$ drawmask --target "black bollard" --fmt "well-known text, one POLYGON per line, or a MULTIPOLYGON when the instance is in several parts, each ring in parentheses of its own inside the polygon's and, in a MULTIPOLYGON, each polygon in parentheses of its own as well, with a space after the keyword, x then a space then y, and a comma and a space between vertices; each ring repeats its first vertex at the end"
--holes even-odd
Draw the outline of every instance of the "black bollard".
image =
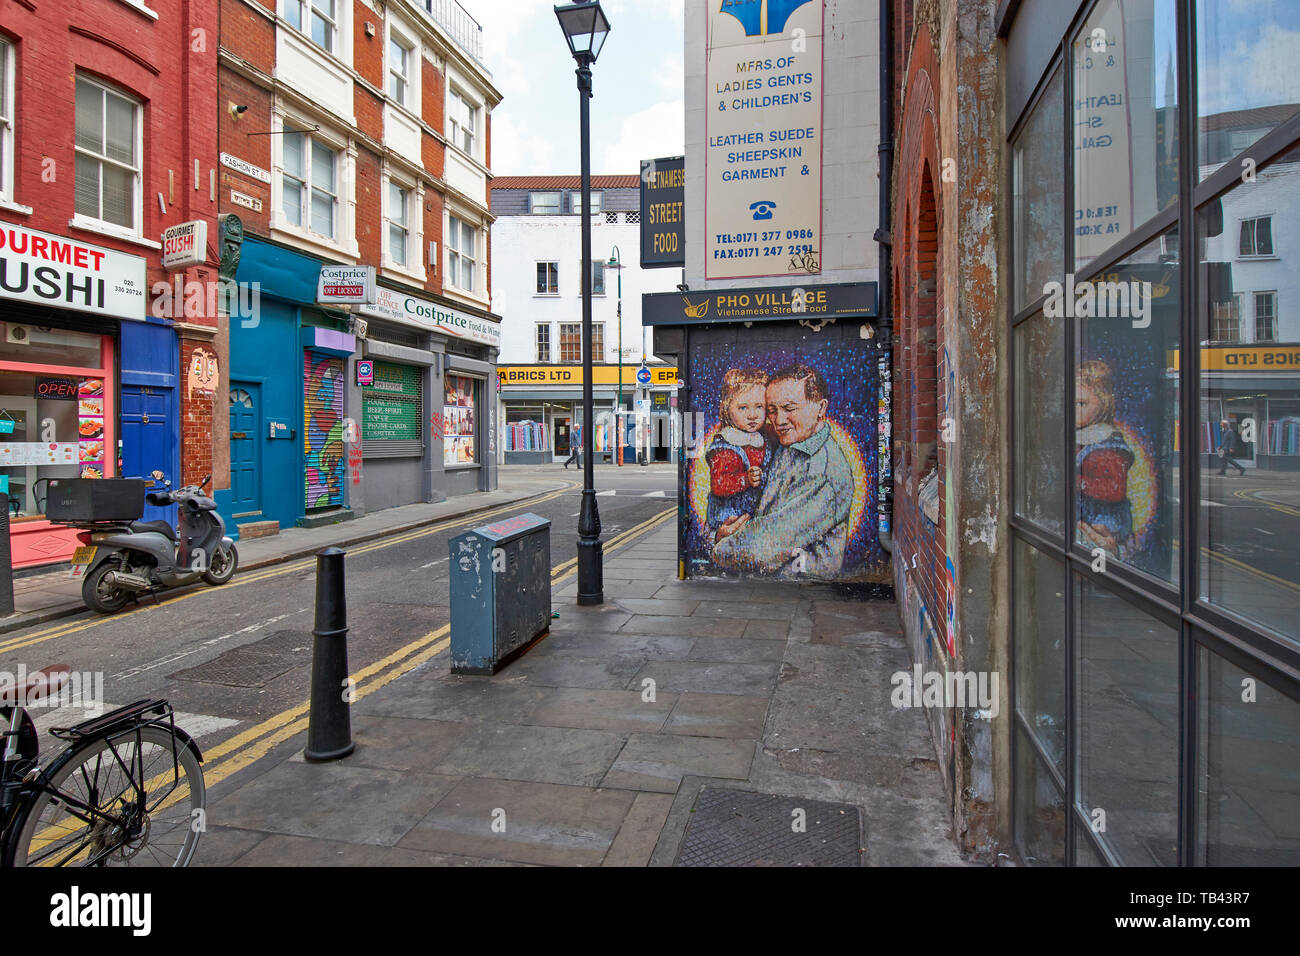
POLYGON ((346 641, 348 633, 344 573, 344 550, 332 547, 318 553, 315 619, 308 740, 303 757, 310 761, 326 761, 345 757, 355 749, 350 730, 350 705, 352 690, 349 684, 346 641))
POLYGON ((9 508, 8 495, 0 495, 0 530, 0 616, 8 616, 15 612, 10 534, 9 508))

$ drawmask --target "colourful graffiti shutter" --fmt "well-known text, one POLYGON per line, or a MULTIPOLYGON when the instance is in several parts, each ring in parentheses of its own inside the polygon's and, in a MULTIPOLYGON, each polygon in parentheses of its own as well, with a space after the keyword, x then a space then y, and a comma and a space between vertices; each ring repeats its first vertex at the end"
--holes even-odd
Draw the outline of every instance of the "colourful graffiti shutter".
POLYGON ((345 382, 345 364, 343 359, 328 356, 304 349, 304 457, 306 508, 311 509, 343 505, 345 462, 343 439, 343 397, 345 382))

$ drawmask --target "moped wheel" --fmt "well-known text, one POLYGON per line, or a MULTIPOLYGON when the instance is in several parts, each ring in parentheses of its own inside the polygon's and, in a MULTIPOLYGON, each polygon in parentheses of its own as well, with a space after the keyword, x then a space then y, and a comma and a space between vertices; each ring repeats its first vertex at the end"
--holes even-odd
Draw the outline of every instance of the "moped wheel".
POLYGON ((210 585, 218 586, 227 583, 236 571, 238 563, 238 556, 236 547, 233 543, 228 547, 220 544, 214 551, 211 563, 207 571, 203 572, 202 577, 210 585))
POLYGON ((115 612, 121 609, 131 597, 131 591, 108 584, 104 579, 109 572, 119 570, 122 566, 121 557, 115 556, 106 560, 87 575, 82 586, 82 598, 87 607, 97 612, 106 614, 115 612))

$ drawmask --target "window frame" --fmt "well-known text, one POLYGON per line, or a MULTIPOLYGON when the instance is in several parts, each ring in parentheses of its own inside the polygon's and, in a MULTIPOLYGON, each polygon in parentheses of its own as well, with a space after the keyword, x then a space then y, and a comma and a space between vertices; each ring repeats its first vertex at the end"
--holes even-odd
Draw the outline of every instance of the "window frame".
POLYGON ((447 256, 447 264, 444 281, 453 288, 470 295, 479 296, 477 285, 480 243, 479 239, 480 227, 454 212, 449 212, 447 218, 447 227, 444 237, 447 256), (467 226, 474 241, 474 250, 467 255, 464 249, 462 240, 467 226), (469 268, 470 281, 467 285, 461 281, 463 276, 466 262, 469 268))
POLYGON ((535 295, 545 297, 558 297, 560 293, 558 272, 559 260, 536 260, 537 272, 537 278, 535 295), (542 289, 542 280, 540 271, 542 266, 548 266, 548 288, 542 289))
POLYGON ((561 191, 530 191, 529 196, 529 207, 531 215, 558 215, 561 211, 561 191), (550 209, 552 204, 548 203, 543 207, 537 201, 537 197, 544 197, 555 196, 554 209, 550 209))
POLYGON ((304 37, 312 44, 332 55, 339 55, 341 29, 340 24, 340 6, 338 0, 329 0, 333 9, 332 15, 327 15, 317 6, 322 0, 282 0, 281 16, 289 27, 304 37), (329 45, 323 45, 317 42, 311 29, 313 16, 319 16, 326 26, 329 45), (297 23, 288 15, 291 10, 296 11, 297 23))
POLYGON ((550 364, 552 351, 551 334, 551 322, 536 322, 535 326, 534 343, 534 353, 539 364, 550 364))
POLYGON ((413 113, 420 114, 422 49, 416 33, 401 22, 389 18, 387 25, 387 41, 384 54, 385 72, 385 93, 392 102, 413 113), (406 61, 404 74, 396 72, 393 61, 393 49, 394 45, 404 51, 406 61), (396 80, 403 84, 404 95, 399 97, 394 94, 393 85, 396 80))
POLYGON ((109 83, 77 71, 74 85, 84 83, 98 90, 101 95, 101 121, 100 134, 103 145, 107 147, 107 111, 105 107, 109 95, 115 96, 132 106, 133 127, 132 146, 134 166, 123 163, 103 153, 98 154, 76 143, 74 102, 74 156, 84 155, 100 164, 100 170, 97 208, 100 215, 91 216, 76 209, 74 166, 74 222, 107 232, 125 232, 132 236, 143 238, 144 216, 143 146, 144 102, 109 83), (103 181, 102 170, 104 163, 131 172, 133 178, 132 225, 122 225, 103 218, 103 181))
POLYGON ((404 270, 411 270, 410 257, 413 246, 412 240, 411 211, 416 190, 406 183, 388 175, 385 179, 383 218, 385 223, 384 236, 384 254, 385 264, 404 270), (400 229, 403 234, 403 256, 400 260, 393 254, 392 237, 394 228, 400 229), (393 218, 394 189, 400 194, 403 206, 403 216, 400 222, 393 218))
POLYGON ((452 146, 471 158, 476 158, 477 154, 479 124, 477 115, 482 106, 472 99, 457 85, 448 82, 446 119, 447 123, 446 137, 452 146), (467 137, 469 142, 462 142, 467 137))
POLYGON ((325 137, 318 136, 317 132, 299 128, 298 122, 285 117, 281 125, 282 133, 278 167, 275 172, 279 180, 274 192, 280 222, 310 237, 340 245, 343 241, 339 234, 343 178, 341 165, 344 149, 325 137), (313 158, 317 146, 327 150, 333 158, 332 191, 316 186, 313 173, 313 158), (331 234, 322 233, 315 228, 312 216, 312 201, 317 191, 331 197, 331 234), (302 178, 286 169, 283 144, 291 134, 300 135, 304 144, 301 155, 303 159, 302 178), (287 177, 300 185, 302 198, 298 208, 299 222, 291 221, 284 212, 289 208, 284 195, 284 181, 287 177))
POLYGON ((16 78, 16 45, 7 37, 0 34, 0 103, 0 202, 13 202, 15 190, 13 182, 16 135, 15 94, 14 86, 16 78))
POLYGON ((580 364, 582 360, 582 324, 561 322, 559 326, 559 348, 557 360, 558 364, 580 364), (570 354, 576 348, 576 357, 566 358, 566 354, 570 354))
POLYGON ((1277 304, 1278 290, 1261 290, 1252 292, 1253 331, 1255 343, 1276 343, 1278 339, 1278 309, 1277 304), (1259 305, 1262 297, 1267 297, 1271 307, 1271 314, 1266 318, 1271 322, 1272 334, 1266 338, 1260 335, 1260 314, 1259 305))
POLYGON ((1273 228, 1273 213, 1268 213, 1244 218, 1240 220, 1236 259, 1263 260, 1278 258, 1276 251, 1276 243, 1273 228), (1268 223, 1269 252, 1259 252, 1259 223, 1264 221, 1268 223), (1241 252, 1241 236, 1248 224, 1251 226, 1251 252, 1241 252))
MULTIPOLYGON (((606 272, 606 264, 604 260, 597 258, 592 258, 592 297, 604 297, 607 293, 606 272)), ((582 296, 581 279, 583 269, 580 259, 574 272, 579 278, 578 296, 582 296)))
MULTIPOLYGON (((596 215, 605 211, 603 205, 603 190, 592 189, 590 193, 592 201, 591 215, 596 215)), ((569 194, 570 200, 570 208, 573 214, 579 215, 583 214, 581 190, 571 190, 569 194)))

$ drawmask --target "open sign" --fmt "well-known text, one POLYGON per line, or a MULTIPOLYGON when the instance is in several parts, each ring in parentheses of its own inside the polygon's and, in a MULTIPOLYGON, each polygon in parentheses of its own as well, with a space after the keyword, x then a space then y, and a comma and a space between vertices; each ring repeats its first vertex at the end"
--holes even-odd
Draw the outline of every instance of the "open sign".
POLYGON ((35 384, 35 397, 39 399, 56 400, 77 400, 77 384, 75 379, 44 377, 38 377, 35 384))

